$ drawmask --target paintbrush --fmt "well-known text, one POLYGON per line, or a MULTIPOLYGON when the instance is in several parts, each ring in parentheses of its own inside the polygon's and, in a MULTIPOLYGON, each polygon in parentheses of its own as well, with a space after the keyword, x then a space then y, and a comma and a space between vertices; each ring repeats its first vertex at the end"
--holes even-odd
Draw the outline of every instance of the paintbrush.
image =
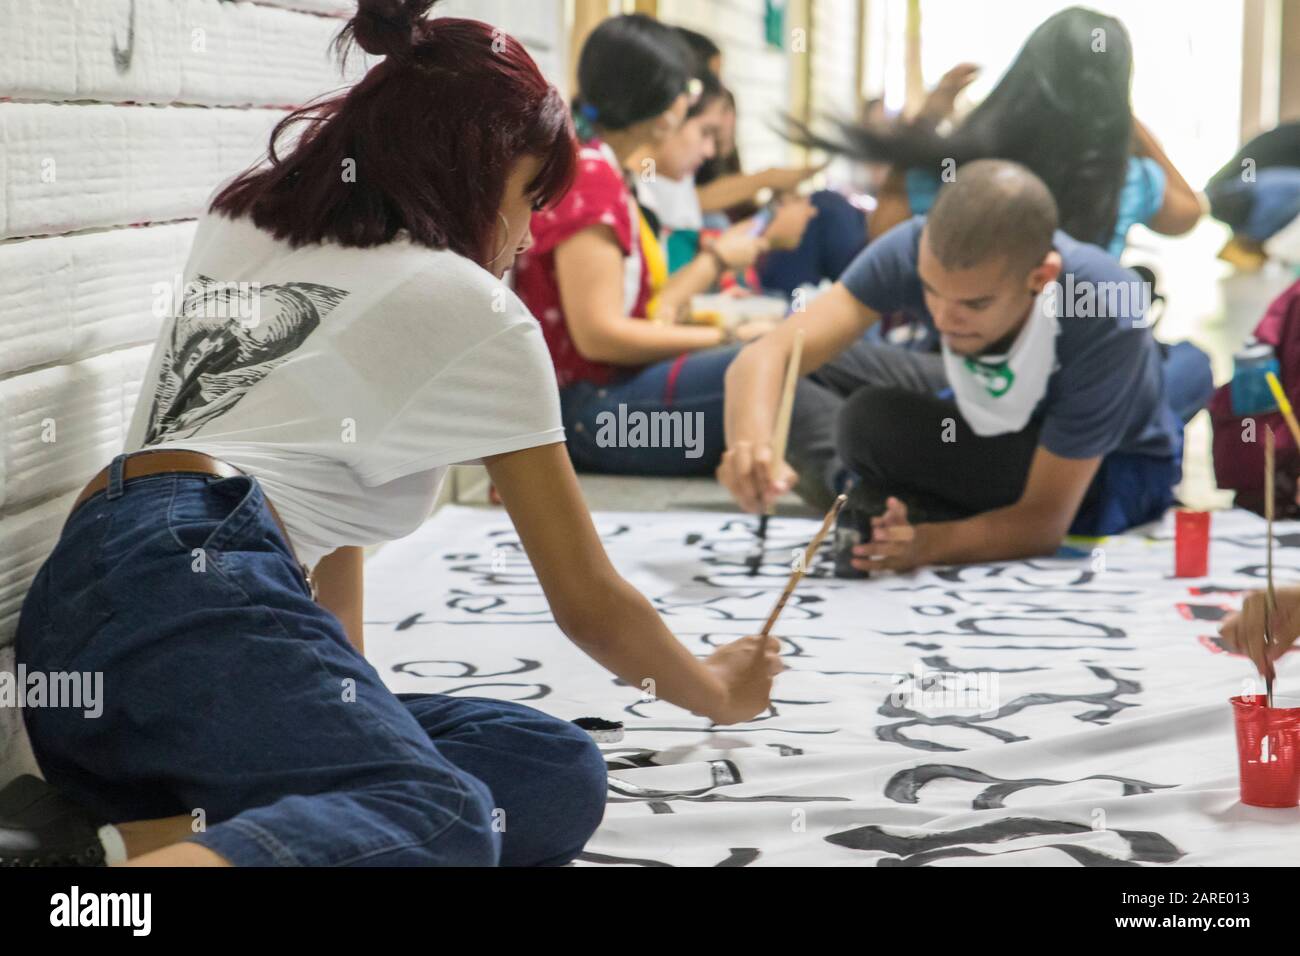
POLYGON ((805 573, 805 569, 810 567, 818 549, 828 532, 834 525, 840 511, 847 500, 847 495, 841 494, 836 499, 831 509, 826 515, 820 528, 811 541, 801 560, 788 581, 761 632, 762 636, 768 636, 789 599, 805 573))
MULTIPOLYGON (((1274 436, 1271 428, 1265 427, 1265 514, 1267 526, 1267 586, 1265 610, 1265 634, 1266 656, 1273 644, 1273 632, 1272 628, 1276 602, 1273 577, 1273 543, 1274 497, 1274 461, 1275 455, 1274 436)), ((1273 705, 1273 694, 1274 672, 1272 662, 1267 660, 1266 683, 1267 705, 1271 709, 1273 705)))
MULTIPOLYGON (((794 343, 786 371, 784 383, 771 443, 771 466, 775 469, 783 462, 788 439, 795 391, 801 360, 804 331, 800 329, 795 332, 794 343)), ((759 520, 758 531, 758 550, 749 560, 749 574, 754 577, 758 574, 765 552, 768 524, 773 508, 768 504, 759 520)))
POLYGON ((1300 424, 1297 420, 1292 407, 1276 375, 1271 371, 1266 373, 1266 380, 1282 415, 1298 448, 1300 448, 1300 424))

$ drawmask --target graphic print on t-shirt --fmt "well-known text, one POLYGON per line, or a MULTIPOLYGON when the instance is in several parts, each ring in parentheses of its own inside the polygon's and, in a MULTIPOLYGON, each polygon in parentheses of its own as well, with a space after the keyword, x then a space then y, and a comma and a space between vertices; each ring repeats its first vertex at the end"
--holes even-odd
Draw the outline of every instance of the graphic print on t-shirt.
POLYGON ((269 285, 221 282, 199 274, 188 286, 160 366, 144 446, 188 437, 235 405, 249 390, 286 359, 349 294, 344 290, 316 283, 297 282, 269 285))

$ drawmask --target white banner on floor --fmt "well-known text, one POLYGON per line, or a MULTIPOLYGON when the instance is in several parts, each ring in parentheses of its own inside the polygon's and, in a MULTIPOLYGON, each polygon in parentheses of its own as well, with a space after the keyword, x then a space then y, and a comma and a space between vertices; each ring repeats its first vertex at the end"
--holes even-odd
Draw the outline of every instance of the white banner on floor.
MULTIPOLYGON (((1080 546, 1076 557, 1007 562, 847 581, 831 577, 826 554, 795 594, 777 627, 789 669, 777 678, 771 711, 750 722, 721 728, 621 683, 568 642, 555 625, 513 528, 501 511, 450 507, 409 538, 387 546, 367 564, 367 653, 393 690, 499 698, 523 702, 564 719, 592 716, 625 722, 625 740, 602 746, 611 770, 608 811, 578 865, 1136 865, 1293 864, 1300 862, 1300 811, 1241 805, 1229 696, 1259 687, 1249 661, 1226 654, 1217 642, 1217 621, 1240 602, 1240 590, 1263 586, 1264 522, 1244 512, 1215 513, 1209 577, 1173 579, 1172 525, 1080 546)), ((761 627, 816 521, 774 518, 760 574, 745 569, 755 545, 754 519, 722 514, 598 514, 596 523, 614 563, 653 602, 682 642, 698 656, 761 627)), ((1300 524, 1280 524, 1275 561, 1277 582, 1300 581, 1300 524)), ((1285 659, 1279 667, 1278 693, 1300 692, 1300 668, 1285 659)))

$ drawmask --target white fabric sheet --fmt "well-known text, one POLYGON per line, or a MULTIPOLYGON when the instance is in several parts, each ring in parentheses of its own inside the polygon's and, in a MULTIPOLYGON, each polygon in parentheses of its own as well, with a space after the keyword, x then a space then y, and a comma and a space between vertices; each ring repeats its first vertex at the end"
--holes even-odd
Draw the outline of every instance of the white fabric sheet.
MULTIPOLYGON (((556 628, 513 530, 502 512, 450 507, 409 538, 387 546, 367 564, 366 640, 369 656, 395 691, 484 696, 522 701, 566 719, 592 715, 627 723, 624 742, 601 745, 612 768, 609 811, 579 863, 653 865, 1133 865, 1292 864, 1300 859, 1300 810, 1257 809, 1240 804, 1229 697, 1253 685, 1250 663, 1221 651, 1215 621, 1263 580, 1264 522, 1243 512, 1214 515, 1211 575, 1203 580, 1173 580, 1171 526, 1107 540, 1076 558, 1009 562, 853 582, 822 576, 805 579, 778 625, 790 669, 777 678, 772 712, 745 724, 720 728, 663 702, 645 702, 571 645, 556 628), (969 702, 986 714, 961 709, 960 685, 986 696, 969 702)), ((747 577, 743 561, 754 545, 753 519, 711 514, 604 514, 597 523, 614 562, 656 605, 682 641, 697 655, 760 627, 785 580, 792 551, 808 540, 816 522, 774 518, 761 576, 747 577)), ((1279 581, 1300 580, 1300 524, 1280 525, 1276 561, 1279 581)), ((1279 694, 1300 685, 1300 667, 1285 659, 1279 667, 1279 694)))

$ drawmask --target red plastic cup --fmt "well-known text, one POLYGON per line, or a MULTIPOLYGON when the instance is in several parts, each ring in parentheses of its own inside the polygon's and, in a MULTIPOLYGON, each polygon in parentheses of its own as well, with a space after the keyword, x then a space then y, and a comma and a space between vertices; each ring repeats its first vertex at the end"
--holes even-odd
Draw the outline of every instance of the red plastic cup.
POLYGON ((1181 509, 1175 513, 1175 577, 1204 577, 1208 572, 1208 563, 1210 528, 1210 512, 1181 509))
POLYGON ((1253 806, 1277 808, 1297 807, 1300 802, 1300 699, 1274 696, 1274 704, 1283 703, 1287 706, 1268 707, 1266 695, 1259 694, 1251 697, 1237 696, 1230 699, 1234 712, 1239 762, 1241 803, 1253 806))

